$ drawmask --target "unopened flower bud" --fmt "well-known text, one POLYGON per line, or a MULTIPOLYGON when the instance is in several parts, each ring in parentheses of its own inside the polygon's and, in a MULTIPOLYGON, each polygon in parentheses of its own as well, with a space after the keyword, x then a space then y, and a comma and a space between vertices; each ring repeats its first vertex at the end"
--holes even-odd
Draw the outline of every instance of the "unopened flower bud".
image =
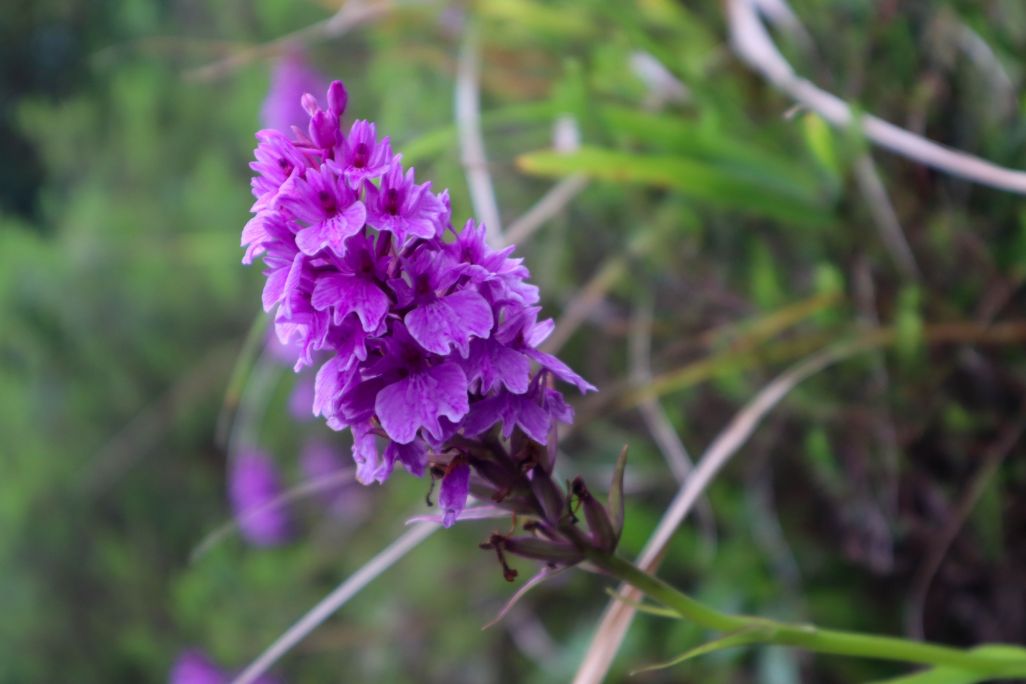
POLYGON ((309 125, 309 130, 310 136, 314 143, 320 148, 326 150, 333 149, 337 142, 339 130, 336 118, 332 117, 329 113, 322 111, 318 111, 313 116, 309 125))
POLYGON ((471 454, 467 456, 470 463, 479 476, 494 487, 496 491, 509 493, 518 488, 518 484, 522 485, 523 481, 519 473, 510 462, 491 458, 477 457, 471 454))
POLYGON ((560 527, 560 522, 567 511, 565 498, 549 477, 545 475, 540 467, 536 467, 530 477, 532 490, 542 509, 544 519, 554 527, 560 527))
POLYGON ((591 495, 582 478, 578 477, 571 482, 572 493, 581 503, 592 539, 601 550, 611 552, 615 549, 618 539, 617 533, 604 506, 591 495))
POLYGON ((320 107, 315 96, 310 93, 306 93, 301 97, 300 102, 302 107, 309 117, 313 117, 320 109, 320 107))
POLYGON ((327 92, 327 96, 329 112, 337 119, 341 117, 344 113, 348 102, 348 94, 346 89, 341 81, 335 80, 330 85, 327 92))

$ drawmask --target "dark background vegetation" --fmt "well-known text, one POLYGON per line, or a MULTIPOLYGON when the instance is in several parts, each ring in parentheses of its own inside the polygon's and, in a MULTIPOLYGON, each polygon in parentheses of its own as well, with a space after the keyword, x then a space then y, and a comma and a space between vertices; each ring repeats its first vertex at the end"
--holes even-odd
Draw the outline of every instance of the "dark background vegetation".
MULTIPOLYGON (((577 405, 579 423, 565 445, 563 470, 602 483, 622 443, 632 445, 625 554, 637 554, 677 487, 638 412, 628 405, 628 332, 638 309, 652 306, 652 372, 677 373, 658 399, 684 443, 697 457, 755 392, 783 368, 832 343, 888 328, 894 340, 807 380, 776 409, 707 492, 716 536, 690 522, 678 533, 660 574, 720 608, 891 634, 914 633, 952 644, 1026 641, 1026 458, 1016 435, 1024 419, 1024 336, 988 344, 936 344, 936 326, 1026 325, 1026 212, 1021 198, 945 176, 872 148, 853 131, 833 130, 766 86, 730 53, 720 2, 503 2, 412 8, 309 45, 309 58, 324 73, 347 81, 354 116, 373 118, 435 187, 451 187, 457 223, 472 213, 452 115, 460 32, 476 27, 480 35, 485 142, 502 215, 509 224, 566 172, 597 177, 565 210, 520 246, 552 316, 581 305, 586 283, 600 296, 564 349, 564 357, 605 392, 577 405), (874 161, 918 266, 910 274, 883 241, 854 168, 868 153, 874 161), (629 62, 641 50, 659 59, 688 88, 685 100, 656 104, 629 62), (520 157, 550 147, 553 121, 572 115, 590 152, 546 168, 544 156, 520 157), (978 494, 935 574, 923 569, 974 487, 978 494)), ((300 535, 285 547, 257 551, 232 537, 192 564, 188 554, 204 535, 226 519, 224 450, 216 426, 236 360, 259 309, 260 274, 240 266, 239 234, 250 203, 247 166, 270 65, 262 56, 207 78, 190 70, 331 17, 332 2, 147 0, 5 2, 0 39, 0 683, 161 681, 181 648, 200 645, 226 666, 243 666, 300 614, 403 530, 405 517, 420 511, 425 484, 399 475, 340 521, 300 502, 300 535)), ((564 682, 577 668, 607 597, 597 576, 570 572, 537 590, 500 626, 480 632, 510 592, 490 554, 476 550, 490 523, 471 523, 431 538, 288 656, 277 670, 289 681, 564 682)), ((1026 168, 1026 101, 1022 95, 1026 8, 1015 0, 916 3, 794 0, 811 41, 778 37, 798 72, 865 109, 934 139, 1013 168, 1026 168)), ((638 681, 856 682, 899 672, 890 666, 767 649, 721 653, 638 681)), ((258 435, 295 483, 297 445, 312 433, 348 447, 319 424, 295 424, 284 411, 291 375, 280 369, 264 372, 267 412, 258 435)), ((640 616, 610 676, 683 652, 703 636, 688 625, 640 616)))

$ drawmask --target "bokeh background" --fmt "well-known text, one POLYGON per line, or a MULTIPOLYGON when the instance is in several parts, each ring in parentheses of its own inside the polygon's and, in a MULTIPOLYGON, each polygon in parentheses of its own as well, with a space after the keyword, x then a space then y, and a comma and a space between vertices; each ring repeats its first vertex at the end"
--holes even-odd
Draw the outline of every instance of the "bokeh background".
MULTIPOLYGON (((507 229, 547 195, 554 210, 519 245, 559 329, 563 357, 603 391, 576 403, 578 422, 563 444, 562 470, 603 484, 623 443, 632 447, 624 554, 636 556, 679 485, 667 460, 674 434, 696 459, 761 387, 790 365, 841 341, 876 339, 872 348, 812 377, 789 393, 732 460, 670 546, 661 575, 721 608, 845 628, 914 635, 959 645, 1026 641, 1026 460, 1022 443, 1026 373, 1026 211, 1022 197, 953 178, 875 148, 854 129, 834 129, 766 84, 732 52, 721 2, 492 0, 478 3, 360 3, 373 11, 351 23, 331 0, 7 0, 0 21, 0 675, 0 682, 162 682, 182 649, 199 647, 226 669, 244 666, 296 618, 404 530, 405 518, 423 512, 426 483, 398 474, 384 488, 344 489, 345 504, 329 510, 309 496, 290 505, 293 537, 283 545, 258 549, 230 532, 193 559, 197 545, 232 516, 225 493, 228 452, 246 442, 272 454, 288 487, 301 481, 297 454, 314 438, 347 460, 347 439, 287 410, 297 379, 262 349, 259 269, 240 266, 239 235, 250 205, 247 167, 276 58, 299 49, 313 68, 350 88, 350 116, 372 118, 425 179, 451 189, 456 223, 473 213, 454 106, 460 50, 478 69, 486 164, 507 229)), ((566 682, 581 661, 607 597, 602 577, 571 571, 533 591, 501 624, 481 632, 511 592, 491 554, 475 548, 495 523, 477 522, 434 535, 371 585, 274 669, 289 682, 566 682)), ((856 105, 917 133, 1014 169, 1026 169, 1026 6, 1016 0, 971 0, 918 3, 793 0, 795 22, 764 1, 778 46, 798 72, 856 105)), ((747 682, 853 682, 896 674, 893 666, 767 648, 722 652, 636 681, 747 682)), ((608 680, 698 644, 703 634, 683 623, 639 616, 608 680)))

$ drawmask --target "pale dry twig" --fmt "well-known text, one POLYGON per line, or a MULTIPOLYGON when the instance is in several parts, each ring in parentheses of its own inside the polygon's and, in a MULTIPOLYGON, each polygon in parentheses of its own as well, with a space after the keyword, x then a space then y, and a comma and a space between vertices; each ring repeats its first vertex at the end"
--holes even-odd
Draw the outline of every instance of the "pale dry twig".
POLYGON ((485 225, 487 242, 493 246, 503 245, 503 235, 499 212, 486 156, 480 120, 479 85, 479 44, 476 27, 469 25, 464 34, 459 56, 455 94, 456 121, 461 149, 461 160, 464 167, 475 213, 485 225))
POLYGON ((338 37, 363 24, 368 23, 385 15, 404 5, 414 4, 414 0, 381 0, 377 1, 361 0, 348 0, 335 14, 324 20, 285 35, 269 42, 235 51, 227 57, 209 64, 186 71, 183 78, 188 81, 200 82, 213 80, 223 77, 253 61, 277 56, 295 47, 308 45, 318 40, 338 37))
POLYGON ((896 213, 871 157, 868 153, 860 156, 856 161, 854 166, 856 182, 866 202, 882 241, 901 273, 908 281, 915 282, 921 279, 919 268, 896 213))
POLYGON ((556 184, 534 205, 526 212, 509 226, 503 240, 505 245, 521 243, 532 235, 548 221, 558 214, 575 197, 588 186, 589 180, 585 175, 576 174, 567 177, 556 184))
POLYGON ((840 98, 819 88, 806 79, 798 76, 777 48, 759 17, 752 0, 726 0, 727 19, 733 46, 738 56, 775 86, 802 105, 836 126, 846 127, 856 125, 870 141, 893 152, 941 171, 992 187, 1026 195, 1026 172, 1005 168, 966 153, 951 149, 869 114, 856 116, 849 105, 840 98))
MULTIPOLYGON (((659 401, 656 397, 646 397, 637 404, 641 416, 679 485, 683 487, 694 466, 690 456, 659 401)), ((634 385, 640 387, 649 383, 652 378, 650 358, 652 319, 652 303, 649 299, 637 305, 631 325, 629 341, 631 380, 634 385)), ((712 509, 707 499, 702 499, 698 509, 700 527, 708 542, 714 545, 716 536, 715 520, 712 509)))
POLYGON ((441 527, 432 523, 420 523, 406 531, 330 593, 303 616, 233 680, 231 684, 251 684, 284 655, 367 585, 441 527))
POLYGON ((1020 441, 1026 428, 1026 403, 1022 403, 1016 420, 1006 425, 996 440, 987 450, 978 469, 945 525, 928 552, 916 575, 906 610, 906 630, 918 639, 924 638, 924 610, 929 589, 949 550, 987 487, 1008 455, 1020 441))
MULTIPOLYGON (((659 524, 643 549, 638 565, 647 572, 655 571, 674 533, 714 477, 752 434, 764 416, 774 407, 800 382, 831 364, 861 351, 863 347, 856 344, 846 344, 827 349, 788 369, 760 391, 732 420, 708 448, 664 514, 659 524)), ((640 601, 642 593, 623 585, 618 594, 626 600, 610 601, 574 680, 574 684, 593 684, 603 681, 636 612, 632 604, 640 601)))

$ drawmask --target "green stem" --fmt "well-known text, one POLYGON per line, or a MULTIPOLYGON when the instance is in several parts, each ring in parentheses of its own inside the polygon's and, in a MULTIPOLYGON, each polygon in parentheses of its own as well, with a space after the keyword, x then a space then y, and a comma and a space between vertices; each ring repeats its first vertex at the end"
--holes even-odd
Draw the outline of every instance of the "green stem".
POLYGON ((629 562, 615 555, 606 555, 599 552, 588 552, 588 559, 594 564, 624 582, 628 583, 656 600, 673 609, 683 617, 690 620, 703 627, 717 631, 733 631, 752 626, 749 618, 722 613, 695 600, 653 575, 648 574, 629 562))
POLYGON ((670 607, 683 617, 702 627, 716 631, 756 630, 765 635, 764 642, 799 647, 822 653, 900 661, 925 665, 946 666, 962 670, 993 675, 1026 673, 1026 658, 1008 658, 980 652, 963 650, 903 639, 824 629, 811 625, 795 625, 757 617, 729 615, 708 607, 620 557, 589 550, 587 556, 591 562, 615 577, 670 607))

